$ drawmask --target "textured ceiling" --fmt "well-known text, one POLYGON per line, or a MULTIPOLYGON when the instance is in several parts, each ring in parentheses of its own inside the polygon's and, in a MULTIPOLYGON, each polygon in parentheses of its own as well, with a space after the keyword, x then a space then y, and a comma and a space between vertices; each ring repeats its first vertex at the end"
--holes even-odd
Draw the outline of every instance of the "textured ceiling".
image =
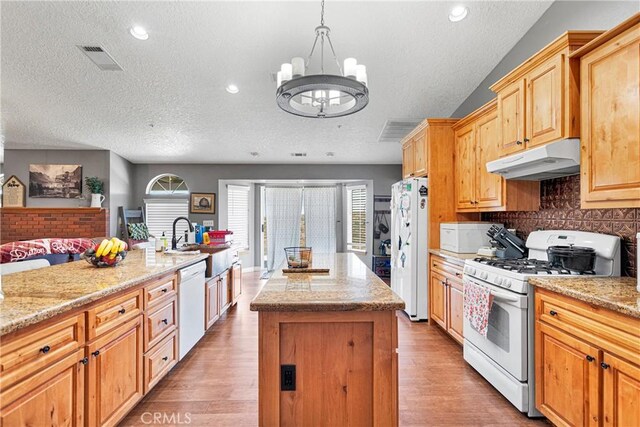
POLYGON ((274 101, 275 86, 269 74, 293 56, 307 56, 319 18, 319 2, 1 2, 1 106, 6 148, 98 148, 111 150, 134 162, 400 163, 400 151, 396 143, 377 143, 377 138, 387 119, 449 116, 551 4, 547 1, 471 2, 468 19, 454 24, 446 18, 452 2, 326 2, 326 22, 332 29, 332 38, 339 58, 353 56, 367 66, 371 99, 366 109, 350 117, 323 120, 298 118, 280 111, 274 101), (102 45, 124 69, 120 72, 101 71, 75 46, 80 45, 102 45), (150 36, 146 42, 132 38, 127 31, 134 24, 146 26, 150 36), (240 87, 240 94, 230 95, 224 88, 231 81, 240 87), (307 152, 306 158, 291 158, 290 152, 307 152), (335 157, 325 157, 330 150, 335 157))

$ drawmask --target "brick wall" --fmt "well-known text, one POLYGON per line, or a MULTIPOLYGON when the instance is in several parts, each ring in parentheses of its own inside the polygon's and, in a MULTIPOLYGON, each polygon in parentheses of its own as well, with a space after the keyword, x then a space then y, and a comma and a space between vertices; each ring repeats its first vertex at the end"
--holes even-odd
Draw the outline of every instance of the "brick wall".
POLYGON ((541 209, 536 212, 504 212, 486 213, 482 215, 483 220, 503 223, 509 228, 516 228, 518 236, 525 239, 530 232, 540 229, 579 230, 620 236, 622 240, 621 256, 622 260, 622 275, 635 277, 638 273, 638 267, 635 262, 638 245, 635 234, 640 231, 640 209, 635 208, 617 209, 580 209, 580 177, 576 175, 541 182, 541 209))
POLYGON ((101 237, 109 235, 109 209, 93 208, 1 208, 0 216, 1 222, 0 233, 1 243, 42 238, 50 238, 101 237))

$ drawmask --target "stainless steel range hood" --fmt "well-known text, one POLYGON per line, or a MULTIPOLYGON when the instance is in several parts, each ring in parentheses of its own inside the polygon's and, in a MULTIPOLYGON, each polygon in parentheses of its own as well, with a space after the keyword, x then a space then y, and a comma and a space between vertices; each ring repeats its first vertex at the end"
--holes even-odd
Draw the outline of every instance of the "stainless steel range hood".
POLYGON ((532 181, 538 181, 578 174, 580 170, 580 139, 572 138, 551 143, 503 158, 488 162, 486 166, 488 172, 498 174, 507 179, 512 179, 532 181))

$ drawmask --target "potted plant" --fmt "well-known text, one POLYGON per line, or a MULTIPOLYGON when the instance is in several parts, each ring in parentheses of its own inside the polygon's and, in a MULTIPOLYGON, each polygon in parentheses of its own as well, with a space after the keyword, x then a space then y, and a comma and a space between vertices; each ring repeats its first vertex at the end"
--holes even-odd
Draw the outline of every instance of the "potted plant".
POLYGON ((96 207, 100 208, 103 201, 107 198, 103 195, 104 191, 104 183, 97 177, 86 177, 85 180, 85 184, 87 188, 91 194, 91 203, 90 207, 96 207))

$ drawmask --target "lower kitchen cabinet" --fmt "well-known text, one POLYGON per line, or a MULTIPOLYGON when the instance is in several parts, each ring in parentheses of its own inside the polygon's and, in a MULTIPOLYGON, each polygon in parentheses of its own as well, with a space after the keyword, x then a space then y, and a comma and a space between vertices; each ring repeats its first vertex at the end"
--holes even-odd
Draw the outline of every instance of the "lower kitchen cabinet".
POLYGON ((174 331, 161 342, 157 344, 154 348, 146 353, 144 357, 144 392, 148 393, 150 389, 154 387, 178 362, 178 348, 177 331, 174 331))
POLYGON ((461 280, 462 276, 462 267, 454 264, 441 257, 431 254, 430 271, 429 301, 430 309, 430 318, 441 327, 453 338, 461 344, 463 343, 463 284, 461 280))
POLYGON ((220 279, 220 275, 210 279, 205 285, 205 330, 211 327, 218 319, 220 315, 220 279))
POLYGON ((88 373, 87 378, 88 396, 86 420, 91 427, 96 425, 105 426, 117 425, 121 418, 132 409, 143 396, 143 316, 139 316, 131 321, 103 335, 87 346, 87 356, 89 360, 87 364, 88 373))
POLYGON ((232 304, 236 304, 242 292, 242 265, 239 263, 237 263, 232 266, 231 273, 232 304))
POLYGON ((535 337, 536 408, 554 424, 560 426, 640 426, 640 320, 604 309, 595 309, 586 303, 537 287, 535 299, 536 316, 535 337))
POLYGON ((42 369, 35 371, 33 375, 9 388, 3 388, 0 394, 0 426, 82 426, 84 413, 85 379, 84 347, 42 369))
POLYGON ((220 314, 224 313, 231 305, 231 299, 229 283, 230 283, 230 277, 231 275, 230 270, 227 270, 219 276, 220 280, 219 285, 220 314))
POLYGON ((430 295, 431 307, 430 318, 442 327, 446 329, 446 310, 447 293, 446 278, 437 273, 433 272, 431 273, 430 288, 430 295))

